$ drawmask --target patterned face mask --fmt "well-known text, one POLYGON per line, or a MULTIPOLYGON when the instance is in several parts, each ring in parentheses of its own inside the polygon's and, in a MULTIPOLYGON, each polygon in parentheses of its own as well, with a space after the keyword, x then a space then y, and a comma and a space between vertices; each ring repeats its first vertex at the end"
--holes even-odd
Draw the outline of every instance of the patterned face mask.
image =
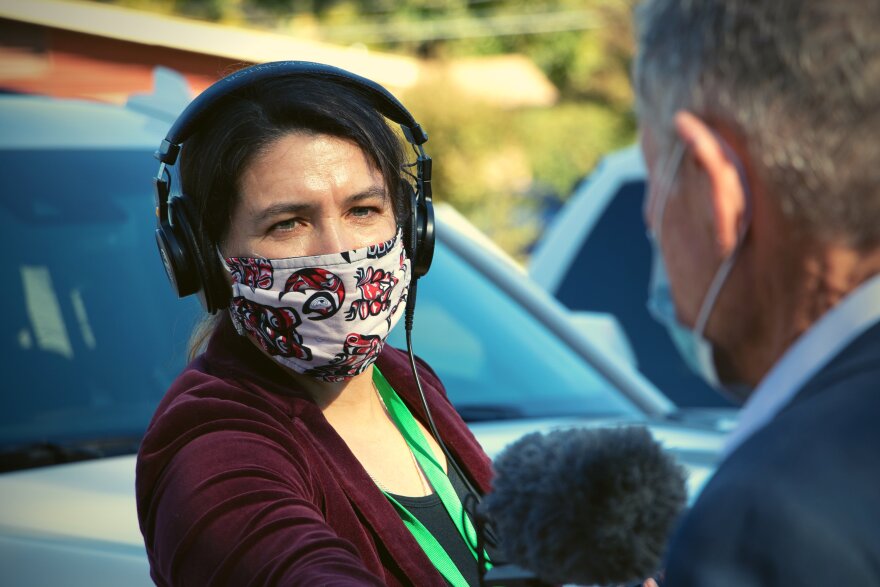
POLYGON ((410 278, 410 261, 405 255, 400 231, 395 237, 382 243, 351 251, 314 256, 277 259, 233 257, 223 259, 233 279, 233 296, 229 310, 238 332, 255 340, 273 359, 297 372, 328 382, 344 381, 361 373, 377 359, 388 335, 404 312, 410 278))

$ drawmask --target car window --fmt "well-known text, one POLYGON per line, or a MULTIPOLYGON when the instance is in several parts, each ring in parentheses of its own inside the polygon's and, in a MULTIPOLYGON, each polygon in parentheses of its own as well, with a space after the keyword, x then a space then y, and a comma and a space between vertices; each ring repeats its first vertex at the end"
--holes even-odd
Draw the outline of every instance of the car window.
MULTIPOLYGON (((581 357, 545 327, 542 322, 440 241, 430 271, 419 283, 413 333, 413 351, 428 362, 446 386, 450 399, 466 420, 514 417, 634 415, 638 413, 635 407, 581 357)), ((402 322, 391 334, 389 344, 405 349, 404 331, 402 322)))
POLYGON ((652 258, 651 246, 647 237, 642 212, 645 189, 645 181, 632 181, 621 184, 618 192, 610 201, 575 257, 557 291, 557 298, 570 309, 612 313, 626 333, 636 357, 640 371, 678 405, 724 406, 729 404, 690 371, 679 355, 664 328, 653 319, 646 307, 652 258))
POLYGON ((5 286, 0 294, 5 312, 2 331, 4 381, 3 408, 0 412, 0 444, 7 446, 39 441, 51 442, 89 438, 139 438, 166 389, 183 366, 186 341, 195 319, 197 302, 177 300, 168 287, 149 226, 154 214, 149 179, 157 167, 149 149, 108 151, 66 150, 0 151, 0 164, 7 172, 0 209, 0 221, 6 254, 11 256, 5 286))

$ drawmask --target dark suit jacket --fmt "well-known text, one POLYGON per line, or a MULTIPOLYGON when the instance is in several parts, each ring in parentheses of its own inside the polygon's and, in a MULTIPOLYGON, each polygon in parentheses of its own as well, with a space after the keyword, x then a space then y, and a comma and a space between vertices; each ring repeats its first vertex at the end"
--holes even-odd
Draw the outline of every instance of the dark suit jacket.
POLYGON ((769 424, 745 441, 721 466, 675 534, 668 555, 665 587, 854 586, 880 586, 880 322, 858 337, 812 379, 769 424))

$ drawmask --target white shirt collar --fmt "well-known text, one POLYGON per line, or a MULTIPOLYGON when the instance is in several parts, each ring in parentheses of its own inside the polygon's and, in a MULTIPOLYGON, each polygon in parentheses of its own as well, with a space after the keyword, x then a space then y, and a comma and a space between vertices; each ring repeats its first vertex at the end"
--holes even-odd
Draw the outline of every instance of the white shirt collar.
POLYGON ((740 412, 737 427, 728 438, 722 453, 722 458, 726 458, 741 444, 775 417, 793 398, 802 387, 852 341, 876 322, 880 321, 880 275, 876 275, 861 285, 825 314, 793 343, 761 381, 740 412))

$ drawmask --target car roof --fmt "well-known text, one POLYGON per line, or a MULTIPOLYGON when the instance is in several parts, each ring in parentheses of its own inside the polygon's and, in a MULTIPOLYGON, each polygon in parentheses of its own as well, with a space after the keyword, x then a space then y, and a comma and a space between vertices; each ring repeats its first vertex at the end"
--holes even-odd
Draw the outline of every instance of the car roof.
POLYGON ((171 125, 168 119, 155 117, 123 105, 82 100, 58 99, 45 96, 27 95, 0 95, 0 149, 10 149, 23 150, 76 148, 155 149, 171 125))

